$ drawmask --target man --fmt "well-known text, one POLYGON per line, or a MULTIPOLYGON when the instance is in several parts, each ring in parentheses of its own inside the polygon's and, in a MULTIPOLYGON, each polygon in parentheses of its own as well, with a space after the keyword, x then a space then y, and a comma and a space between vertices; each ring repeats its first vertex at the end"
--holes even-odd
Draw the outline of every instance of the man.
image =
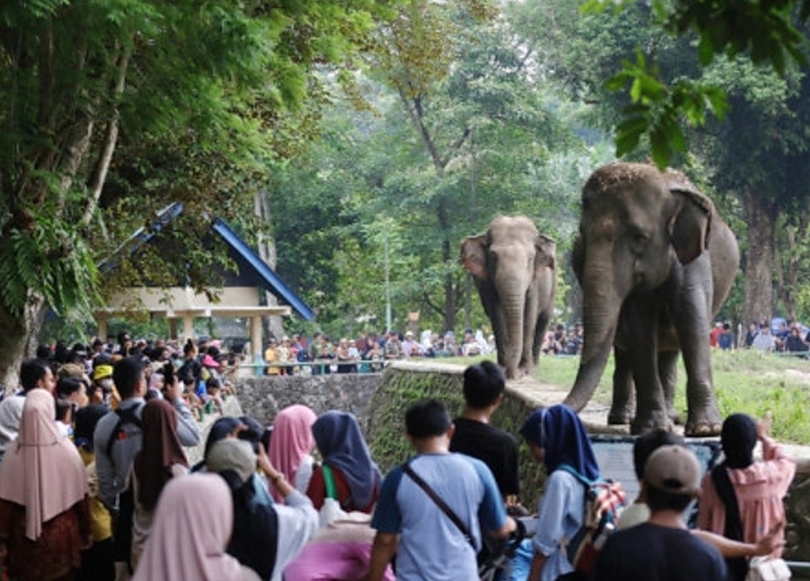
POLYGON ((519 491, 518 458, 518 448, 517 443, 512 435, 490 424, 490 418, 503 400, 505 388, 505 376, 503 370, 491 361, 484 361, 479 364, 471 365, 465 370, 463 378, 463 389, 465 404, 461 417, 454 419, 455 430, 450 445, 450 451, 465 454, 477 458, 486 464, 493 474, 506 506, 516 505, 519 491))
MULTIPOLYGON (((98 422, 93 437, 100 499, 116 518, 114 532, 116 562, 128 562, 131 544, 132 493, 129 478, 130 471, 135 456, 141 447, 142 439, 140 420, 144 405, 147 388, 143 365, 140 356, 122 358, 115 365, 113 371, 113 381, 122 399, 116 411, 109 412, 98 422)), ((199 430, 188 407, 183 400, 179 388, 167 394, 177 413, 177 432, 180 442, 186 446, 196 446, 200 440, 199 430)))
POLYGON ((55 392, 56 380, 50 367, 46 361, 39 359, 28 359, 23 362, 20 369, 20 384, 22 388, 22 393, 8 396, 0 403, 0 459, 1 461, 8 443, 17 438, 26 394, 31 390, 37 388, 45 389, 52 394, 55 392))
POLYGON ((771 353, 776 349, 777 343, 775 337, 772 335, 770 325, 765 323, 760 326, 760 331, 753 340, 751 347, 762 352, 771 353))
POLYGON ((450 452, 449 446, 454 430, 445 405, 437 400, 423 400, 412 405, 405 414, 407 437, 417 453, 407 464, 456 515, 466 529, 469 538, 416 482, 399 467, 392 469, 385 478, 371 525, 377 531, 372 549, 370 570, 366 581, 380 581, 387 565, 396 553, 398 581, 467 581, 478 578, 476 556, 482 545, 481 530, 499 538, 507 537, 516 527, 514 521, 507 516, 493 477, 486 465, 479 460, 450 452))
POLYGON ((656 581, 665 579, 669 581, 726 581, 728 577, 727 567, 719 551, 690 533, 683 520, 683 513, 700 492, 700 469, 697 458, 689 449, 676 445, 664 445, 651 454, 645 468, 643 485, 651 515, 649 521, 619 532, 609 537, 597 558, 594 579, 598 581, 656 581))

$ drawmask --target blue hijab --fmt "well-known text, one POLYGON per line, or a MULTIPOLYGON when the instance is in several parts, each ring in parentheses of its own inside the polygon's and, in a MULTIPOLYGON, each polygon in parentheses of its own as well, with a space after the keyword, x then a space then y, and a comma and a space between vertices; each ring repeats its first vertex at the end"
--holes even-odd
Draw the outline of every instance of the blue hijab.
POLYGON ((520 434, 530 442, 544 449, 544 463, 549 474, 555 470, 562 464, 567 464, 583 476, 591 480, 596 480, 600 477, 599 468, 588 435, 577 414, 569 407, 561 404, 539 409, 532 413, 520 430, 520 434))
POLYGON ((355 505, 358 509, 368 507, 381 483, 381 472, 372 460, 367 446, 355 417, 350 413, 332 410, 320 415, 311 428, 317 447, 322 456, 324 464, 340 470, 346 478, 355 505))

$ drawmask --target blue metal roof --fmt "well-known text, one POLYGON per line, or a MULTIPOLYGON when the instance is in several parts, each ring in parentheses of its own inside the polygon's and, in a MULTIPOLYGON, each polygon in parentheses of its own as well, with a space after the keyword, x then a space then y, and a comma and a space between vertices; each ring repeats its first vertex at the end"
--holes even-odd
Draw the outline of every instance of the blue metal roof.
POLYGON ((213 222, 213 228, 240 257, 245 260, 261 279, 277 297, 285 301, 305 320, 310 321, 315 317, 311 308, 293 292, 265 261, 248 246, 224 220, 218 217, 213 222))
MULTIPOLYGON (((214 221, 212 227, 215 232, 221 236, 236 255, 239 263, 245 265, 253 271, 261 285, 265 287, 277 297, 288 304, 297 313, 308 322, 315 318, 312 309, 290 288, 286 284, 262 258, 247 245, 225 221, 218 217, 214 221)), ((117 259, 124 252, 131 255, 142 245, 149 242, 158 233, 182 213, 184 206, 181 202, 176 202, 161 210, 158 214, 157 219, 148 230, 144 227, 140 228, 108 258, 99 263, 99 271, 106 272, 113 270, 117 265, 117 259)))

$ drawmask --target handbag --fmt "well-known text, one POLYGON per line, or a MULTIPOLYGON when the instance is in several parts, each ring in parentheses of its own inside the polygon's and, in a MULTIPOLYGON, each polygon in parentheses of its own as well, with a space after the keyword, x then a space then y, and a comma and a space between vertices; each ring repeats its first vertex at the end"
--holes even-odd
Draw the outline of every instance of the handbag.
POLYGON ((749 570, 744 581, 789 581, 792 577, 791 572, 785 561, 780 558, 772 558, 768 556, 760 556, 751 558, 749 565, 749 570))

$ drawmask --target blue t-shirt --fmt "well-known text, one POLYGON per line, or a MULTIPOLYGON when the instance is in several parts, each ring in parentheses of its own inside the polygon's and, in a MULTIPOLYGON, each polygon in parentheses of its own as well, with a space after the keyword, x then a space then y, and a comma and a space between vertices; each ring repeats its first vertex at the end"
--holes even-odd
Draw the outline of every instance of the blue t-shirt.
POLYGON ((397 552, 397 581, 469 581, 477 578, 476 552, 481 549, 481 530, 488 531, 501 528, 506 521, 506 514, 502 499, 490 470, 482 461, 460 454, 422 454, 411 459, 410 466, 456 514, 467 527, 473 538, 475 551, 459 529, 422 489, 398 467, 391 470, 384 479, 371 525, 378 532, 400 534, 397 552))

